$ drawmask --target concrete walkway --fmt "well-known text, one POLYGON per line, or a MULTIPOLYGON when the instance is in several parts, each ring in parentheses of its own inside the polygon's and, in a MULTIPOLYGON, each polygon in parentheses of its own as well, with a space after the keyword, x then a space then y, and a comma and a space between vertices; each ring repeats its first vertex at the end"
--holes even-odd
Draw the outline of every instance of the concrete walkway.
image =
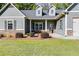
POLYGON ((50 36, 54 38, 63 39, 71 39, 75 40, 75 39, 79 40, 79 37, 68 36, 64 36, 56 33, 49 33, 50 36))

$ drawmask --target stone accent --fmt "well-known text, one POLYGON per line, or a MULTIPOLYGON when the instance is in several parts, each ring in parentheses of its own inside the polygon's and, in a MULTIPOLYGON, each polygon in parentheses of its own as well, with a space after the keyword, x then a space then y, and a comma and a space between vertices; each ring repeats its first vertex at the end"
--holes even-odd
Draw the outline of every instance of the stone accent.
POLYGON ((15 38, 16 36, 15 37, 16 33, 11 32, 13 33, 7 32, 3 35, 5 35, 5 37, 9 38, 13 37, 11 38, 15 38))
POLYGON ((67 34, 68 36, 72 36, 73 35, 73 31, 71 30, 67 30, 67 34))

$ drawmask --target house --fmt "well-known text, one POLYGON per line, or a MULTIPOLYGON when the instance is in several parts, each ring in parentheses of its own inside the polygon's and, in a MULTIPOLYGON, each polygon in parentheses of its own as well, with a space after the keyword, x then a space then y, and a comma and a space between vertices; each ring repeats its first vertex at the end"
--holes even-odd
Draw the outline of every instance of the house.
POLYGON ((79 5, 78 3, 74 3, 69 6, 66 10, 60 9, 56 9, 56 7, 54 5, 49 8, 48 10, 44 10, 42 6, 38 6, 37 5, 36 10, 19 10, 11 3, 9 3, 5 5, 0 11, 0 33, 7 33, 5 32, 13 33, 17 33, 19 32, 25 34, 29 32, 41 31, 42 30, 46 31, 51 32, 53 31, 52 35, 54 33, 60 34, 58 35, 67 36, 65 37, 70 36, 79 36, 79 26, 78 28, 79 24, 79 20, 78 22, 79 18, 79 5))
MULTIPOLYGON (((50 31, 55 30, 55 32, 60 32, 60 29, 64 28, 61 26, 60 25, 61 28, 59 28, 59 19, 62 19, 63 15, 63 13, 62 15, 63 10, 56 10, 56 7, 55 6, 51 6, 48 10, 43 10, 43 7, 39 6, 36 7, 36 10, 19 10, 11 3, 9 3, 5 5, 0 11, 0 33, 6 33, 7 32, 12 33, 16 32, 15 33, 19 32, 25 34, 29 32, 36 31, 42 31, 40 30, 50 31)), ((61 22, 62 24, 62 21, 61 22)))

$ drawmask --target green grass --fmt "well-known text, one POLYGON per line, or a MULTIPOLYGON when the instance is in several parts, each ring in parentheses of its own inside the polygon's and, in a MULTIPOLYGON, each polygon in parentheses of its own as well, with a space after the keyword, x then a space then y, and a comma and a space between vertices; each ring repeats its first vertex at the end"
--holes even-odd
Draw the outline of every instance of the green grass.
POLYGON ((79 40, 67 40, 57 39, 53 39, 47 40, 49 39, 45 40, 29 40, 31 39, 27 40, 21 40, 17 39, 19 40, 0 40, 0 55, 3 56, 54 56, 52 55, 57 56, 63 56, 63 55, 67 56, 71 55, 72 56, 78 55, 79 57, 79 40))

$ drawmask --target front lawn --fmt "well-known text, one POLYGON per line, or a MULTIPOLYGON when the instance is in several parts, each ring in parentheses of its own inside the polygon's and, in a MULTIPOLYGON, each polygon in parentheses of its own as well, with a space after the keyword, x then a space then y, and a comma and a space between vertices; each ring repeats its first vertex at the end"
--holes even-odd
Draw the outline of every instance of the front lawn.
POLYGON ((18 40, 0 40, 0 55, 2 56, 6 56, 4 55, 9 56, 7 55, 12 56, 30 56, 28 55, 34 56, 38 56, 43 55, 41 56, 47 55, 52 56, 50 55, 54 56, 53 55, 57 56, 64 55, 78 55, 79 57, 79 40, 68 40, 56 39, 52 39, 48 40, 50 39, 40 40, 29 40, 31 39, 27 40, 22 40, 16 39, 18 40))

